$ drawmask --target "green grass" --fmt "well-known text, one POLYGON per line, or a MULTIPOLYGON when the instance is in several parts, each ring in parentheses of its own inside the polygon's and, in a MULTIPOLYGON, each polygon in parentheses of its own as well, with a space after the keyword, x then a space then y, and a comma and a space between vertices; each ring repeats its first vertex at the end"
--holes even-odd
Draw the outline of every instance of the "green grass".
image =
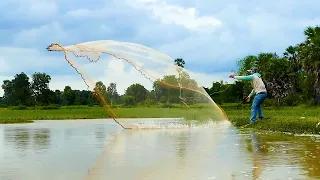
MULTIPOLYGON (((263 121, 257 121, 257 123, 246 127, 271 131, 275 131, 297 133, 305 133, 320 134, 320 126, 316 126, 320 121, 320 107, 313 107, 300 106, 296 107, 264 107, 263 112, 266 117, 270 118, 263 121)), ((95 106, 94 107, 82 106, 63 106, 65 107, 46 108, 42 107, 24 108, 15 107, 7 108, 0 108, 0 124, 17 123, 28 123, 33 121, 31 120, 56 120, 79 119, 93 119, 108 118, 108 115, 103 110, 103 108, 95 106)), ((174 105, 174 108, 162 108, 158 106, 152 107, 143 107, 125 108, 117 107, 112 109, 119 118, 155 118, 178 117, 205 119, 213 115, 212 109, 205 108, 205 105, 194 105, 193 108, 197 108, 198 116, 194 117, 193 111, 187 108, 182 108, 178 105, 174 105)), ((250 105, 228 104, 221 106, 227 114, 230 120, 236 127, 240 127, 249 123, 250 111, 250 105)))
MULTIPOLYGON (((317 124, 320 123, 320 107, 315 107, 300 106, 296 107, 282 107, 278 108, 274 107, 267 107, 263 108, 263 113, 265 117, 269 118, 262 121, 257 120, 255 124, 247 126, 247 128, 252 128, 264 130, 294 133, 303 134, 301 133, 316 134, 320 134, 320 125, 317 124)), ((249 123, 250 113, 250 107, 237 109, 227 107, 225 110, 231 122, 237 127, 241 127, 249 123)))
MULTIPOLYGON (((56 120, 79 119, 92 119, 109 118, 108 114, 105 113, 103 108, 98 106, 93 107, 83 106, 65 106, 58 109, 37 108, 37 107, 30 108, 22 107, 0 108, 0 123, 21 123, 30 122, 30 120, 56 120)), ((201 109, 202 106, 195 106, 198 110, 195 118, 191 109, 185 108, 177 108, 178 106, 177 104, 175 108, 146 107, 122 108, 113 108, 113 112, 120 118, 165 118, 184 117, 188 119, 207 119, 215 114, 214 113, 211 108, 205 108, 201 109)))

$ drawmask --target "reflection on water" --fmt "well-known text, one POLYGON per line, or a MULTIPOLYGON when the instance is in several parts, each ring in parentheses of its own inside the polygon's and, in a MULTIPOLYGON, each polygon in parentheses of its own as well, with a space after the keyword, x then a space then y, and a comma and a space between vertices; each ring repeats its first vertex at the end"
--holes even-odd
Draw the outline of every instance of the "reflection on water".
MULTIPOLYGON (((175 129, 133 130, 122 130, 111 120, 77 120, 73 121, 40 121, 30 124, 4 125, 0 126, 0 179, 31 179, 35 180, 52 179, 131 179, 135 180, 148 179, 156 180, 177 179, 185 180, 198 179, 291 179, 320 179, 320 139, 313 137, 299 137, 280 134, 264 134, 260 132, 239 131, 226 122, 220 123, 215 123, 199 128, 181 128, 177 125, 169 125, 175 129)), ((132 120, 127 121, 131 123, 137 123, 132 120)))

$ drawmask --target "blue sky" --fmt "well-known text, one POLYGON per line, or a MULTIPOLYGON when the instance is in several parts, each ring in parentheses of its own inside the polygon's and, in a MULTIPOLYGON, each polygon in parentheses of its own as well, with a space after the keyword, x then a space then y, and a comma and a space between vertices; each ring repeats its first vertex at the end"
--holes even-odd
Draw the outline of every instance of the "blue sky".
MULTIPOLYGON (((74 0, 26 0, 22 1, 16 0, 1 0, 0 5, 0 80, 11 79, 14 75, 23 71, 29 75, 35 72, 45 72, 52 76, 51 89, 63 89, 65 85, 70 85, 75 89, 81 89, 85 88, 84 84, 71 67, 66 64, 62 54, 47 52, 45 48, 53 42, 58 42, 64 45, 97 40, 114 40, 138 43, 155 49, 167 54, 173 58, 183 58, 186 62, 186 68, 198 75, 194 76, 205 86, 210 86, 212 81, 221 79, 228 80, 228 76, 236 67, 237 60, 249 54, 256 54, 260 52, 275 52, 282 53, 286 47, 301 42, 304 38, 303 32, 306 26, 320 24, 320 1, 314 0, 305 1, 299 0, 295 1, 289 0, 271 1, 234 0, 224 1, 212 0, 208 1, 186 0, 173 0, 169 1, 155 0, 96 0, 92 1, 74 0)), ((122 92, 130 84, 120 83, 120 79, 113 79, 114 82, 119 82, 119 91, 122 92)), ((122 78, 130 76, 127 74, 122 74, 122 78)), ((0 90, 0 96, 4 92, 0 90)))

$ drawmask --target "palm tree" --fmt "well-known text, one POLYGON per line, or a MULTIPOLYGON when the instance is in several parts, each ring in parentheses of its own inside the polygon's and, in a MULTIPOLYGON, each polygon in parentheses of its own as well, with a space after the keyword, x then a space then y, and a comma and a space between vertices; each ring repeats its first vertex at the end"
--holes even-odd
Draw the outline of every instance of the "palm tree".
POLYGON ((181 67, 184 68, 185 61, 181 58, 178 58, 174 60, 175 64, 176 65, 181 67))
POLYGON ((320 26, 315 26, 317 27, 307 27, 304 33, 306 37, 306 38, 305 42, 301 43, 298 48, 299 55, 301 60, 303 69, 315 79, 313 80, 315 80, 313 84, 314 96, 317 104, 320 100, 320 49, 320 26))

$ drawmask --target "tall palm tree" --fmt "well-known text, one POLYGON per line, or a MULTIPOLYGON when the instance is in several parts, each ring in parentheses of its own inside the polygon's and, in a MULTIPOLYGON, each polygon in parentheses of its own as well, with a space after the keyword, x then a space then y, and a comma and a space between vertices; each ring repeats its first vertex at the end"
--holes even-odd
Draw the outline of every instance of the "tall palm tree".
POLYGON ((174 60, 174 61, 176 65, 181 67, 184 68, 185 62, 182 58, 178 58, 174 60))

